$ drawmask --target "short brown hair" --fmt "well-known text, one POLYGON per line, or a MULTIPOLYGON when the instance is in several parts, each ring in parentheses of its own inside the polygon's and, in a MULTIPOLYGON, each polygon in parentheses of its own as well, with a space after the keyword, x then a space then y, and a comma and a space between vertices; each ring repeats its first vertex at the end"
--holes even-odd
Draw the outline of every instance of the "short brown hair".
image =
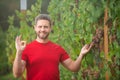
POLYGON ((40 20, 48 20, 50 24, 51 27, 52 23, 50 16, 47 14, 38 14, 40 15, 36 16, 35 20, 35 24, 37 24, 37 21, 40 20))

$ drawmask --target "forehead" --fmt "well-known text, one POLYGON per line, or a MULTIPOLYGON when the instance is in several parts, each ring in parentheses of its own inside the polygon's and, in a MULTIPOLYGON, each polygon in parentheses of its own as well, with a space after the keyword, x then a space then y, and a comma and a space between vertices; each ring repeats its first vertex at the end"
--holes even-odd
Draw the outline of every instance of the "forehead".
POLYGON ((36 25, 50 25, 49 21, 47 20, 38 20, 36 25))

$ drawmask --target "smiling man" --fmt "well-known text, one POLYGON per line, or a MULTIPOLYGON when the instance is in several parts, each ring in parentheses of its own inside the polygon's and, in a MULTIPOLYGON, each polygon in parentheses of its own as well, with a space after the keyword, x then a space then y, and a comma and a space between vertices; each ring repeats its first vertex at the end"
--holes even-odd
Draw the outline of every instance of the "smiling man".
POLYGON ((16 42, 15 40, 16 48, 16 55, 13 66, 13 73, 15 77, 20 77, 26 68, 27 72, 27 80, 60 80, 59 73, 59 64, 61 63, 64 67, 73 72, 75 72, 79 71, 82 60, 85 54, 87 54, 91 48, 92 46, 85 45, 81 50, 79 57, 74 61, 72 60, 68 54, 62 47, 57 44, 50 41, 48 37, 50 33, 52 28, 51 24, 51 20, 49 16, 46 14, 40 14, 35 18, 35 22, 34 29, 36 33, 37 36, 35 40, 28 44, 26 44, 26 41, 21 40, 21 36, 16 37, 16 42))

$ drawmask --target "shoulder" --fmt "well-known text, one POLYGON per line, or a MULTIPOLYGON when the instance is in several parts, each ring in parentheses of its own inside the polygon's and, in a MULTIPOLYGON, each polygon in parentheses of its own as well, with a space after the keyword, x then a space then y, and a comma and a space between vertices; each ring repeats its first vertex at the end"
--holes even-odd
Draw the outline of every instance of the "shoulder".
POLYGON ((26 48, 29 48, 34 46, 35 44, 36 46, 36 41, 34 40, 26 44, 26 48))
POLYGON ((56 48, 62 48, 62 46, 54 42, 50 41, 50 45, 51 45, 56 48))
POLYGON ((50 41, 51 47, 54 47, 52 48, 62 51, 66 51, 64 49, 60 44, 50 41))

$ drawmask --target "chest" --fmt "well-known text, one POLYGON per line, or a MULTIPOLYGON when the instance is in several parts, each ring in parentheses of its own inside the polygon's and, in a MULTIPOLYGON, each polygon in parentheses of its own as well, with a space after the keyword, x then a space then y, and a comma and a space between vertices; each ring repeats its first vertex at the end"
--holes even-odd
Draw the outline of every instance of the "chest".
POLYGON ((36 46, 35 48, 30 48, 29 52, 27 56, 28 56, 28 64, 31 65, 45 65, 43 66, 48 65, 58 65, 60 61, 60 55, 61 57, 59 50, 56 49, 51 47, 50 48, 43 46, 45 47, 40 47, 36 46))

